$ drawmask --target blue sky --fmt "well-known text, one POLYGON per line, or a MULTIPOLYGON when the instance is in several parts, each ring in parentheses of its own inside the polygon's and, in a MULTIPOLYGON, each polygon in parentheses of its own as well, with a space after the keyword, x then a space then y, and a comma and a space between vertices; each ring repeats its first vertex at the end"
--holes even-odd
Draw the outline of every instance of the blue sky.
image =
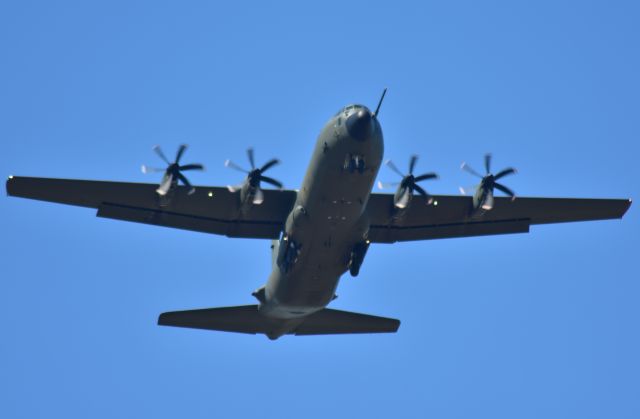
MULTIPOLYGON (((623 220, 533 227, 530 234, 371 246, 359 278, 344 277, 332 307, 400 318, 402 326, 396 335, 287 337, 271 343, 265 337, 157 327, 157 315, 163 311, 254 303, 249 293, 265 282, 271 266, 268 241, 240 240, 96 218, 92 210, 4 197, 0 205, 1 261, 0 418, 69 417, 314 417, 563 418, 640 417, 640 380, 638 212, 634 205, 623 220)), ((457 194, 457 187, 474 181, 458 167, 464 159, 479 169, 483 153, 493 151, 496 170, 513 164, 521 172, 504 182, 522 196, 638 198, 640 114, 640 7, 637 2, 542 1, 356 2, 285 3, 143 2, 21 2, 0 4, 0 112, 0 174, 152 182, 160 178, 140 173, 140 165, 160 162, 150 148, 159 143, 170 154, 182 141, 191 145, 183 161, 205 163, 207 171, 189 176, 198 185, 237 184, 239 174, 222 167, 226 157, 243 163, 245 148, 254 145, 259 162, 277 155, 284 163, 270 173, 293 189, 300 185, 315 139, 326 120, 341 107, 354 101, 374 107, 383 87, 390 87, 380 118, 385 136, 385 154, 404 167, 411 153, 421 154, 418 170, 439 172, 441 179, 428 185, 430 193, 457 194)), ((383 167, 379 179, 394 180, 395 174, 383 167)))

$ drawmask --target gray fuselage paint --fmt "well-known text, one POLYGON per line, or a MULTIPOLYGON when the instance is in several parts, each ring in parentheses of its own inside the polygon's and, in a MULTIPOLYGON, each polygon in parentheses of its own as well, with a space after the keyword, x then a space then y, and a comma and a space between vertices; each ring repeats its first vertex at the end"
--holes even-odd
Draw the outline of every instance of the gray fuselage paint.
POLYGON ((348 118, 370 112, 365 106, 352 105, 344 108, 325 125, 319 136, 307 171, 293 208, 287 219, 282 239, 273 246, 273 269, 265 287, 264 297, 259 310, 268 317, 283 319, 301 318, 327 306, 333 298, 341 275, 347 271, 351 252, 356 244, 366 241, 369 225, 365 209, 383 157, 384 145, 382 131, 377 118, 371 117, 370 130, 355 136, 345 123, 348 118), (296 260, 287 270, 278 264, 278 255, 289 242, 295 242, 299 249, 296 260))

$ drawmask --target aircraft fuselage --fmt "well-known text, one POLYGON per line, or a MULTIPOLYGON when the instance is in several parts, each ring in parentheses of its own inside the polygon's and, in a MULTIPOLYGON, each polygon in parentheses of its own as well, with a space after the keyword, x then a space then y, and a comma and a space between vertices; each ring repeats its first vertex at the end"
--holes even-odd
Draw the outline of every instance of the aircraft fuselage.
POLYGON ((334 298, 340 276, 347 271, 354 247, 366 241, 369 223, 365 209, 376 177, 382 161, 384 145, 382 132, 379 122, 365 106, 352 105, 344 108, 327 122, 319 136, 307 171, 293 208, 287 219, 282 238, 272 243, 273 255, 273 269, 266 285, 258 297, 261 301, 260 310, 266 316, 279 319, 299 319, 323 308, 334 298))

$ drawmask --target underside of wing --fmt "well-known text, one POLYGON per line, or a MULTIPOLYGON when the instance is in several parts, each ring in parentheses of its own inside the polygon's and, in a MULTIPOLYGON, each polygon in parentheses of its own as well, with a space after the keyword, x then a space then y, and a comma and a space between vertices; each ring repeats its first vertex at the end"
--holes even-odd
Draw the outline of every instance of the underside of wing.
POLYGON ((434 196, 432 205, 428 205, 424 198, 419 196, 415 197, 406 211, 399 213, 393 208, 393 196, 385 194, 372 194, 367 209, 371 224, 368 240, 375 242, 392 243, 398 241, 419 240, 528 232, 530 225, 540 224, 611 219, 622 218, 632 202, 627 199, 586 199, 564 198, 518 198, 514 200, 507 198, 495 198, 493 209, 480 215, 474 213, 472 198, 463 196, 434 196))
POLYGON ((98 216, 115 219, 224 235, 231 237, 262 238, 277 239, 296 198, 296 192, 288 190, 264 190, 264 202, 260 205, 254 205, 242 210, 238 192, 232 192, 220 187, 196 187, 192 194, 186 187, 178 186, 168 196, 160 196, 156 191, 158 185, 152 184, 44 178, 22 177, 12 177, 7 180, 6 187, 8 195, 72 205, 95 208, 98 216))

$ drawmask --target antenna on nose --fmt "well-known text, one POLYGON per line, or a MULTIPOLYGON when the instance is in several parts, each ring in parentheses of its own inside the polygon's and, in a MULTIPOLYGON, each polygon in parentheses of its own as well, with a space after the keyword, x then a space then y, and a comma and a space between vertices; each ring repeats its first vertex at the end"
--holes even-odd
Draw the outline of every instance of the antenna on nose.
POLYGON ((387 91, 387 88, 385 87, 382 94, 375 111, 373 115, 374 118, 376 118, 378 114, 382 103, 387 91))

